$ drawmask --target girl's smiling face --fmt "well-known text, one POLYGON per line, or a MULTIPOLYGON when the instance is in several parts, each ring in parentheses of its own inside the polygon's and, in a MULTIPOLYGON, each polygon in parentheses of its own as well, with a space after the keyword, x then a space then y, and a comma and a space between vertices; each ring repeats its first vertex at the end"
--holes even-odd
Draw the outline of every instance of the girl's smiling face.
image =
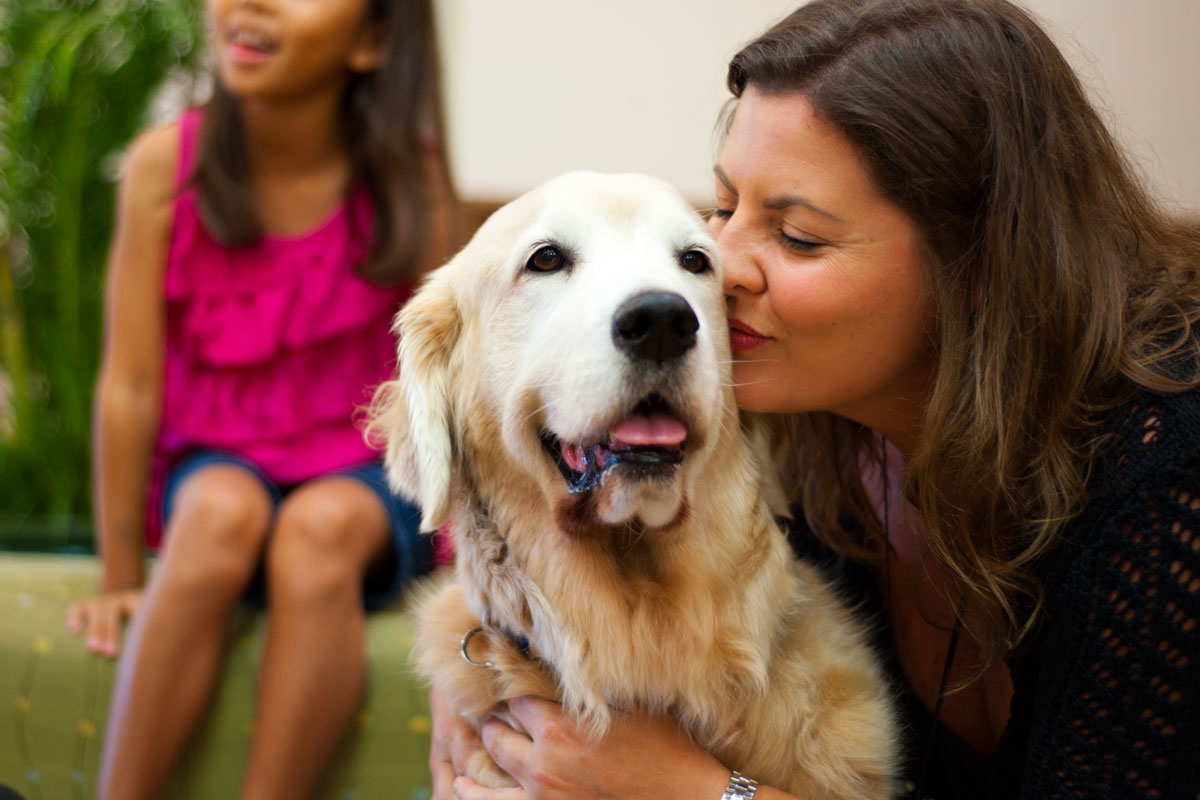
POLYGON ((901 209, 880 195, 854 145, 838 128, 820 118, 801 93, 765 94, 750 85, 739 100, 725 146, 715 168, 717 208, 709 223, 723 254, 738 404, 747 410, 778 413, 829 411, 868 425, 904 447, 915 441, 934 372, 934 316, 917 228, 901 209))
POLYGON ((380 27, 368 19, 368 0, 209 0, 207 5, 219 76, 225 88, 237 97, 284 97, 342 83, 351 72, 373 70, 380 58, 380 27))

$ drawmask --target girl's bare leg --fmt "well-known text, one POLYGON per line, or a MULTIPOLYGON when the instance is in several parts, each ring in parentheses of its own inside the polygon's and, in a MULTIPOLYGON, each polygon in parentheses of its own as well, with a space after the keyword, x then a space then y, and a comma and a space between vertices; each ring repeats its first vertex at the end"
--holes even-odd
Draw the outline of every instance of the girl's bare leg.
POLYGON ((271 499, 257 478, 240 467, 220 464, 197 470, 180 488, 167 532, 165 550, 149 582, 145 598, 133 620, 120 659, 103 752, 97 794, 99 800, 135 800, 156 796, 205 706, 219 668, 229 611, 251 578, 260 556, 272 515, 271 499))
POLYGON ((308 797, 361 700, 366 678, 365 624, 360 585, 369 564, 389 543, 390 522, 386 510, 373 491, 355 479, 333 477, 316 481, 293 492, 281 507, 267 553, 269 603, 268 634, 262 664, 254 740, 242 797, 246 800, 308 797))

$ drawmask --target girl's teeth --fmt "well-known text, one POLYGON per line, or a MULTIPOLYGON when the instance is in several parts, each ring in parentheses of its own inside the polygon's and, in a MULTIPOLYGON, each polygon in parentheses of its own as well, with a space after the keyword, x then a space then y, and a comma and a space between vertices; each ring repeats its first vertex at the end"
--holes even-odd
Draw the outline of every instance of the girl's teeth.
POLYGON ((254 49, 263 51, 267 50, 271 47, 271 43, 263 37, 249 32, 239 30, 234 33, 232 38, 235 43, 254 49))

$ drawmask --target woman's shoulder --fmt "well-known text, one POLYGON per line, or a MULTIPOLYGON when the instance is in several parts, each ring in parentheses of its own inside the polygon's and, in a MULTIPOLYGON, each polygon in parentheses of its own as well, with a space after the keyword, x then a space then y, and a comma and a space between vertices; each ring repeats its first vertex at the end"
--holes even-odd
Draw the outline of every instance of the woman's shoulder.
POLYGON ((1111 445, 1100 456, 1112 466, 1112 477, 1120 483, 1136 482, 1144 469, 1160 470, 1166 465, 1182 459, 1195 459, 1200 453, 1200 387, 1177 392, 1166 392, 1144 389, 1134 394, 1112 412, 1107 426, 1110 432, 1111 445))
POLYGON ((1106 442, 1093 459, 1085 502, 1079 512, 1063 529, 1060 548, 1050 564, 1060 579, 1066 572, 1079 571, 1095 577, 1094 559, 1119 565, 1135 562, 1145 572, 1161 570, 1183 554, 1194 558, 1193 531, 1200 535, 1200 389, 1168 393, 1143 390, 1115 409, 1108 426, 1106 442))
MULTIPOLYGON (((1046 600, 1051 604, 1074 602, 1085 593, 1102 590, 1103 595, 1136 568, 1143 575, 1160 574, 1181 556, 1195 557, 1191 531, 1200 531, 1200 390, 1169 393, 1142 390, 1131 396, 1111 413, 1098 438, 1099 445, 1088 468, 1088 483, 1082 505, 1057 535, 1057 544, 1039 561, 1034 571, 1050 591, 1046 600)), ((1151 588, 1148 583, 1134 587, 1140 589, 1151 588)))

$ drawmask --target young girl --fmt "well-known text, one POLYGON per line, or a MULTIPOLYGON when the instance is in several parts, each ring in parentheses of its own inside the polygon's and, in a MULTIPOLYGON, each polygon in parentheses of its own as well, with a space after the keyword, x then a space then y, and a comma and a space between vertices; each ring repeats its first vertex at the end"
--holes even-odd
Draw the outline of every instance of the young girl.
POLYGON ((452 203, 448 171, 436 148, 442 136, 430 0, 208 0, 217 70, 216 95, 204 109, 141 136, 129 152, 106 291, 107 332, 96 398, 95 449, 96 521, 104 568, 102 595, 73 606, 68 623, 99 653, 116 655, 121 621, 133 617, 117 679, 102 761, 98 798, 141 798, 157 794, 204 707, 220 665, 227 615, 244 592, 267 602, 269 623, 244 798, 306 797, 359 702, 365 680, 364 610, 388 603, 404 581, 431 567, 429 540, 417 535, 418 512, 388 491, 376 454, 363 440, 354 415, 395 364, 390 322, 420 273, 447 254, 452 203), (159 564, 143 593, 142 541, 157 543, 160 519, 164 526, 159 564))

